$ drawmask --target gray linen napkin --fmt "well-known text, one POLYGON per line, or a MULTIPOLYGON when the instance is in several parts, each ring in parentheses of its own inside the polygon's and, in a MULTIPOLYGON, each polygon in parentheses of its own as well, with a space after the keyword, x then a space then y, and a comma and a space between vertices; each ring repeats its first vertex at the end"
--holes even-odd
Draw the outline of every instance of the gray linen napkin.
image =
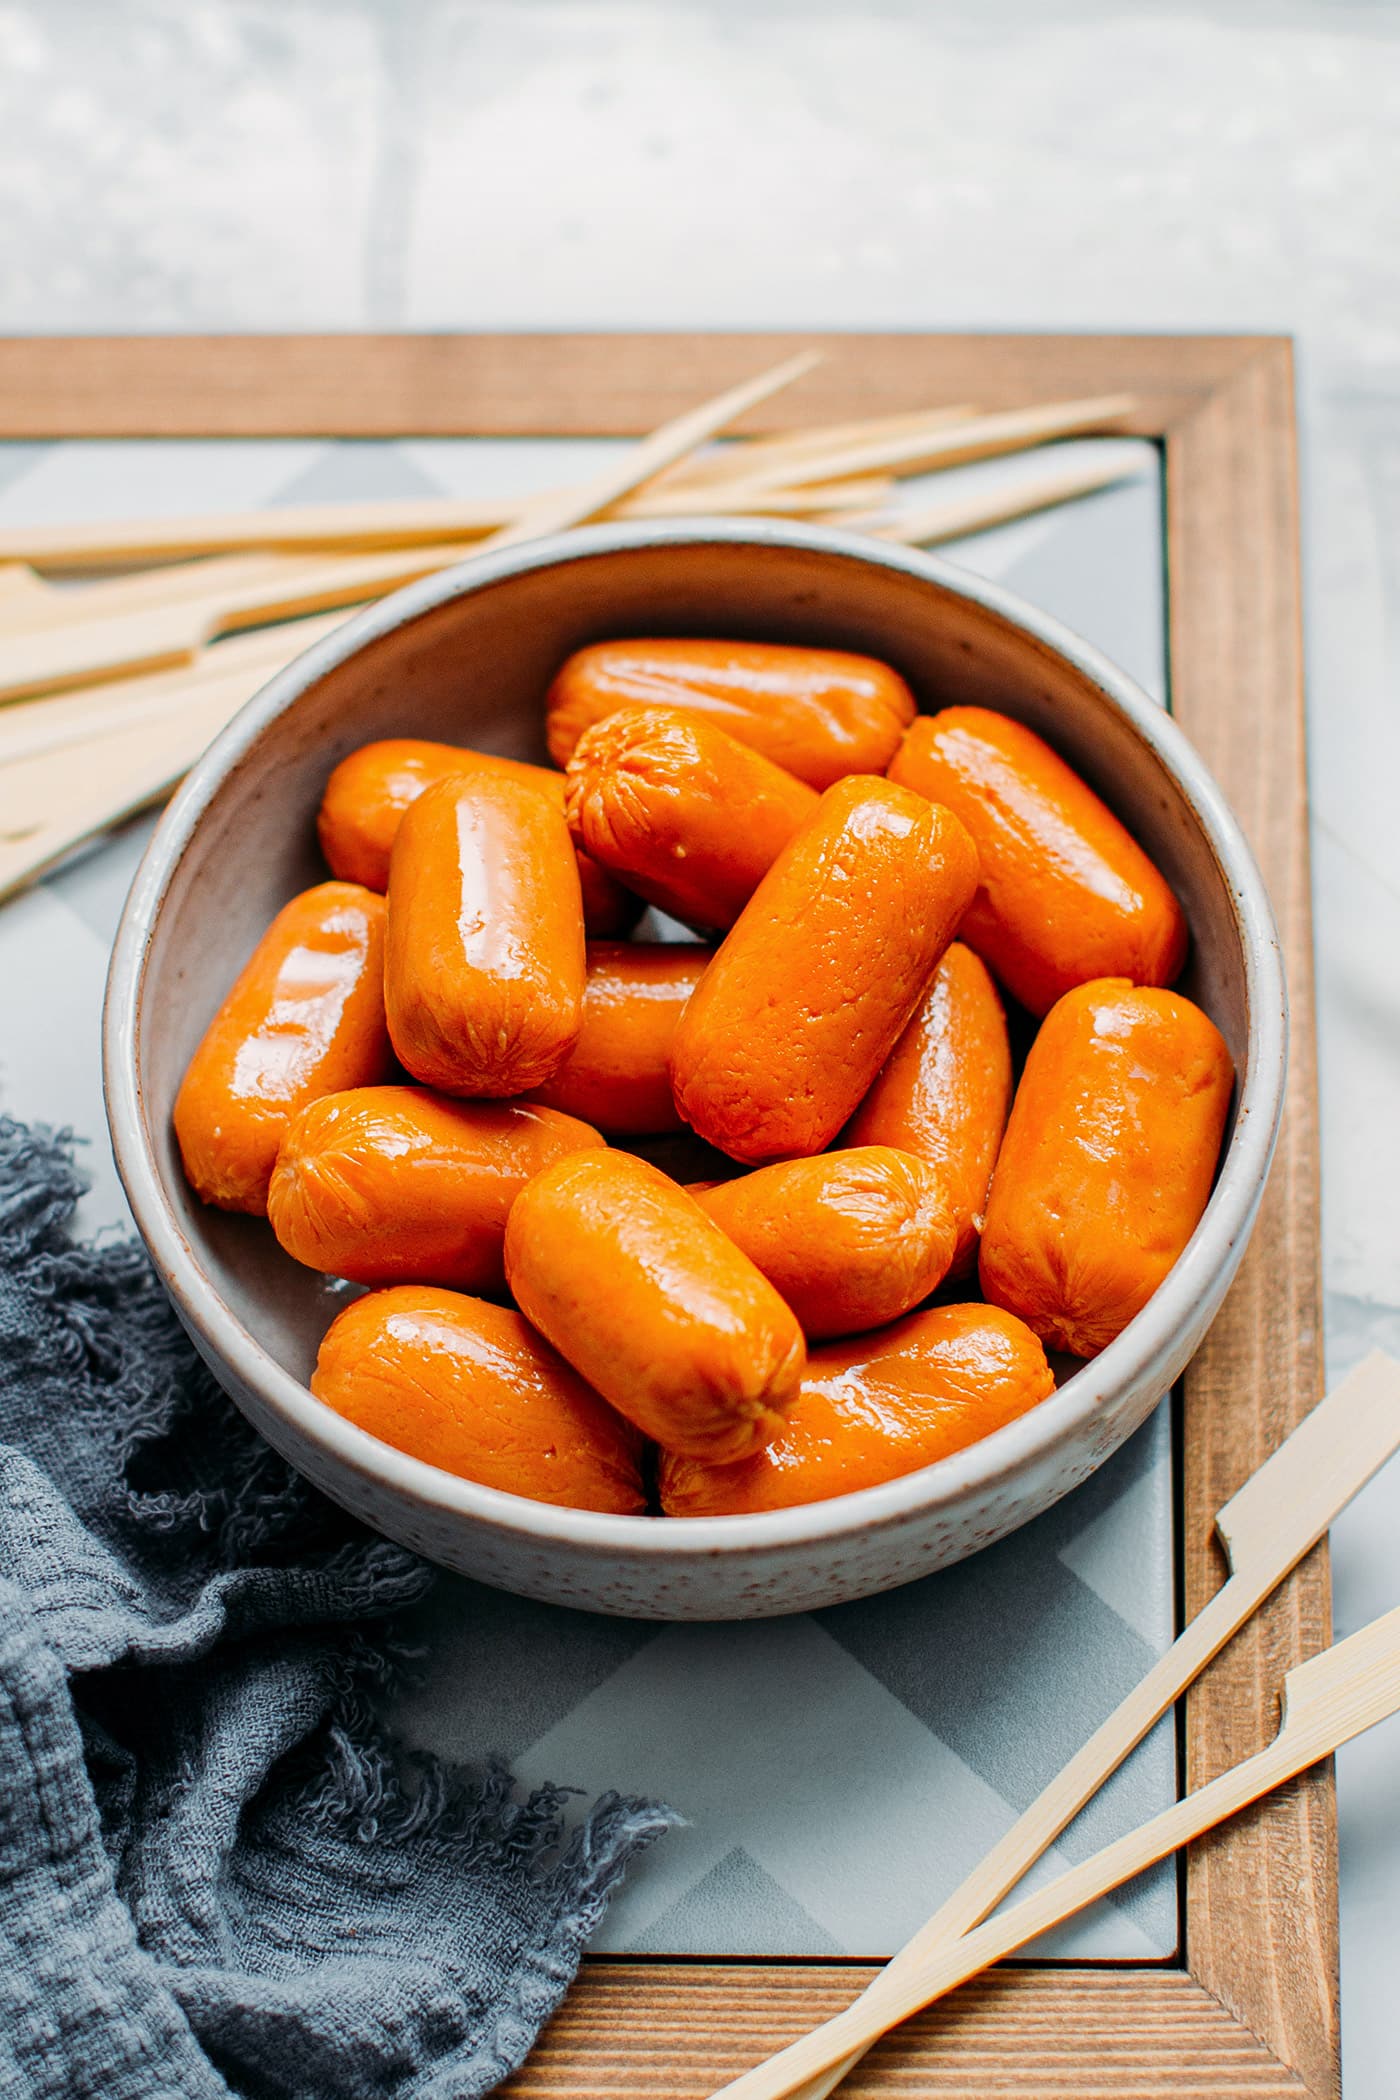
POLYGON ((82 1185, 65 1141, 0 1118, 0 2096, 27 2100, 203 2100, 232 2091, 259 2100, 470 2100, 509 2075, 572 1980, 583 1945, 632 1855, 673 1820, 665 1809, 605 1796, 572 1838, 561 1835, 562 1794, 546 1789, 521 1802, 501 1769, 469 1782, 428 1761, 397 1759, 377 1720, 378 1698, 401 1663, 387 1616, 424 1594, 432 1574, 419 1560, 353 1524, 256 1439, 195 1358, 139 1245, 74 1246, 67 1232, 82 1185))

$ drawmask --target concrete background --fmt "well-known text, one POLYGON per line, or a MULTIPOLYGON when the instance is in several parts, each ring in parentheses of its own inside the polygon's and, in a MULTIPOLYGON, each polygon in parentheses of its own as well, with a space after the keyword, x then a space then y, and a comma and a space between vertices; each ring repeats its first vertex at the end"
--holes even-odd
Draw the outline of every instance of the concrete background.
MULTIPOLYGON (((321 0, 0 0, 0 329, 55 330, 600 326, 1275 329, 1297 336, 1301 360, 1330 1360, 1340 1372, 1375 1342, 1400 1351, 1400 835, 1392 810, 1400 764, 1400 12, 1391 0, 1061 0, 1054 12, 1019 0, 321 0)), ((1393 2095, 1392 1980, 1400 1947, 1400 1737, 1392 1723, 1342 1759, 1344 2017, 1347 2100, 1393 2095)), ((1371 1488, 1335 1535, 1339 1632, 1394 1604, 1400 1591, 1400 1474, 1371 1488)))

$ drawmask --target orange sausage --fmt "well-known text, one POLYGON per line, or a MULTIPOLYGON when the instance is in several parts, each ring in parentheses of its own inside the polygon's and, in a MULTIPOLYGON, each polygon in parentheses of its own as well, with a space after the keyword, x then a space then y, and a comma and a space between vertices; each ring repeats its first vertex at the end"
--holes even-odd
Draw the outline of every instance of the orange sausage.
POLYGON ((624 708, 592 726, 580 737, 568 765, 567 815, 572 833, 587 854, 656 906, 691 925, 716 929, 730 927, 779 853, 817 808, 817 793, 776 764, 704 720, 672 708, 624 708))
POLYGON ((1169 991, 1102 979, 1066 993, 1046 1017, 1027 1059, 993 1178, 980 1251, 980 1281, 986 1298, 1020 1315, 1048 1346, 1088 1358, 1105 1348, 1140 1311, 1182 1251, 1207 1206, 1234 1080, 1228 1050, 1213 1023, 1192 1003, 1169 991))
MULTIPOLYGON (((391 850, 403 813, 425 788, 442 779, 484 771, 523 780, 551 796, 562 809, 565 785, 563 773, 509 758, 429 740, 402 738, 372 742, 351 753, 331 772, 317 819, 319 843, 333 874, 383 892, 387 887, 391 850)), ((587 931, 602 938, 628 931, 638 915, 641 902, 582 852, 577 856, 587 931)))
POLYGON ((525 1093, 548 1078, 567 1057, 580 1031, 585 978, 584 931, 576 866, 563 816, 531 787, 505 776, 484 774, 444 780, 425 791, 403 816, 390 867, 384 998, 396 1055, 414 1077, 447 1093, 491 1097, 525 1093))
POLYGON ((528 1183, 514 1205, 506 1228, 506 1279, 522 1310, 590 1384, 646 1433, 684 1452, 721 1461, 745 1456, 776 1431, 798 1388, 806 1355, 801 1332, 791 1311, 748 1258, 714 1225, 686 1191, 636 1156, 607 1151, 564 1158, 528 1183))
POLYGON ((1147 985, 1169 985, 1183 967, 1189 935, 1180 905, 1158 869, 1090 787, 1035 733, 1004 715, 971 706, 950 708, 914 723, 889 769, 889 777, 952 809, 971 833, 981 858, 982 883, 961 927, 961 938, 988 962, 1008 991, 1035 1014, 1043 1015, 1066 990, 1096 977, 1119 976, 1147 985))
POLYGON ((328 881, 297 896, 279 912, 232 987, 194 1054, 176 1099, 173 1120, 186 1175, 202 1200, 226 1209, 262 1213, 279 1144, 296 1111, 323 1093, 382 1082, 393 1070, 383 1000, 385 900, 359 885, 328 881))
POLYGON ((619 1514, 643 1514, 647 1504, 640 1471, 641 1439, 512 1310, 439 1288, 402 1286, 362 1297, 340 1312, 322 1342, 310 1390, 335 1412, 400 1451, 478 1484, 554 1505, 619 1514))
POLYGON ((571 1151, 601 1147, 603 1139, 586 1124, 542 1106, 458 1102, 416 1087, 387 1086, 353 1090, 324 1097, 299 1112, 282 1141, 268 1195, 268 1215, 280 1244, 293 1258, 316 1270, 373 1286, 412 1281, 492 1294, 504 1289, 503 1244, 508 1208, 529 1177, 571 1151))
POLYGON ((915 712, 915 701, 905 681, 886 665, 869 657, 824 649, 717 640, 646 639, 597 643, 571 656, 556 677, 547 699, 547 738, 556 763, 565 765, 584 729, 622 707, 664 705, 702 716, 819 791, 850 772, 883 772, 915 712))
POLYGON ((797 1403, 770 1444, 738 1465, 715 1466, 663 1451, 659 1468, 663 1512, 674 1518, 745 1514, 790 1507, 842 1496, 919 1470, 975 1443, 1034 1407, 1054 1390, 1052 1376, 1039 1341, 1019 1320, 993 1307, 966 1303, 915 1313, 891 1328, 812 1351, 797 1403))
POLYGON ((707 947, 678 943, 589 943, 582 1026, 575 1048, 554 1076, 534 1091, 533 1099, 585 1120, 612 1137, 657 1133, 683 1128, 670 1089, 668 1058, 681 1013, 713 953, 707 947))
POLYGON ((886 1147, 870 1146, 779 1163, 697 1193, 702 1208, 755 1263, 793 1310, 809 1339, 866 1331, 902 1316, 935 1289, 947 1272, 956 1242, 956 1226, 941 1176, 917 1158, 886 1147))
POLYGON ((826 1146, 856 1108, 909 1019, 977 884, 977 853, 958 819, 904 789, 874 777, 856 776, 826 791, 811 822, 789 842, 720 949, 682 1016, 672 1053, 672 1083, 679 1112, 708 1142, 746 1161, 814 1153, 826 1146))
POLYGON ((982 960, 959 941, 949 945, 918 1008, 844 1134, 845 1145, 888 1145, 926 1160, 938 1170, 951 1201, 957 1229, 957 1248, 948 1273, 961 1276, 973 1266, 987 1195, 1010 1104, 1012 1069, 1006 1017, 994 983, 982 960))

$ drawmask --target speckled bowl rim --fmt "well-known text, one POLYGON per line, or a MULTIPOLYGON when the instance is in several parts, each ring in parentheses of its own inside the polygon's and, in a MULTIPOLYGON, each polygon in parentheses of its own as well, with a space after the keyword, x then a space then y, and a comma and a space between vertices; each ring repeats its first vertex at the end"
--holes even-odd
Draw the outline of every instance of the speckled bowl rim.
POLYGON ((1276 925, 1256 861, 1221 792, 1172 718, 1103 655, 1063 625, 998 586, 937 557, 825 528, 782 521, 681 520, 662 524, 604 524, 486 554, 407 586, 360 612, 270 679, 211 744, 164 812, 133 881, 112 954, 103 1019, 104 1082, 115 1159, 137 1226, 182 1317, 212 1355, 327 1458, 449 1517, 484 1522, 539 1547, 564 1544, 605 1558, 611 1551, 655 1560, 660 1575, 669 1561, 829 1545, 978 1497, 1045 1461, 1115 1393, 1169 1360, 1180 1333, 1251 1225, 1281 1121, 1287 1058, 1287 991, 1276 925), (442 605, 524 573, 637 549, 719 544, 811 551, 925 580, 1009 623, 1034 646, 1065 660, 1103 694, 1170 771, 1209 845, 1232 900, 1244 956, 1247 1067, 1230 1144, 1206 1212, 1181 1257, 1147 1305, 1118 1339, 1036 1408, 963 1451, 892 1481, 817 1503, 769 1513, 685 1519, 607 1515, 539 1503, 458 1478, 396 1450, 338 1416, 271 1357, 228 1308, 180 1225, 147 1144, 134 1049, 152 931, 198 825, 225 780, 247 759, 265 729, 310 686, 363 647, 442 605))

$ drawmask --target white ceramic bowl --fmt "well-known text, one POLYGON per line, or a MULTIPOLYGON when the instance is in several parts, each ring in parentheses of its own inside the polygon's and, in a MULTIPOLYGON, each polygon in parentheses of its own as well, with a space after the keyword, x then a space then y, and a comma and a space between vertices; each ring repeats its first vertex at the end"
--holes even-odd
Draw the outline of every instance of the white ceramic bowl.
POLYGON ((140 1230, 193 1341, 249 1419, 301 1472, 370 1524, 442 1564, 492 1584, 564 1605, 656 1618, 740 1618, 805 1610, 866 1595, 945 1567, 1028 1521, 1085 1478, 1139 1425, 1189 1360, 1228 1288, 1257 1212, 1280 1117, 1286 1061, 1286 994, 1275 928, 1256 865, 1219 792, 1172 721, 1118 670, 1052 620, 948 563, 826 530, 782 523, 609 525, 487 556, 407 588, 358 615, 272 680, 212 745, 164 815, 133 885, 113 955, 103 1042, 109 1116, 118 1164, 140 1230), (332 1288, 282 1255, 263 1223, 202 1207, 185 1186, 171 1129, 171 1106, 185 1063, 241 961, 287 897, 323 877, 312 824, 326 775, 340 757, 366 740, 413 733, 528 757, 542 756, 541 700, 553 671, 571 650, 597 638, 669 632, 801 641, 869 652, 895 664, 928 708, 959 700, 993 705, 1032 724, 1093 782, 1163 868, 1188 910, 1194 946, 1184 985, 1221 1026, 1239 1073, 1231 1136, 1207 1213, 1170 1276, 1121 1337, 1027 1416, 930 1468, 844 1498, 767 1515, 680 1521, 619 1517, 544 1506, 444 1474, 379 1442, 315 1401, 305 1382, 336 1299, 332 1288))

